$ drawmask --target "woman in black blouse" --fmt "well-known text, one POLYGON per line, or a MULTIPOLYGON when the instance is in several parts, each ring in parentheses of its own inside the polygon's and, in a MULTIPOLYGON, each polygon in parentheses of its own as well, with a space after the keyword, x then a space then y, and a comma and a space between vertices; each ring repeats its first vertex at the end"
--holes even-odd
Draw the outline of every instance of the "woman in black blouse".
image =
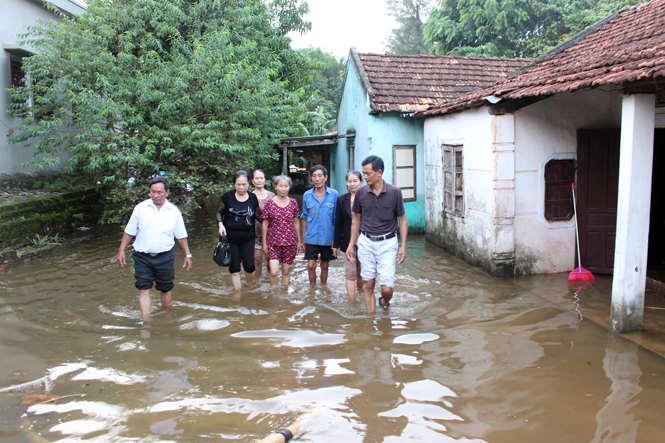
POLYGON ((358 259, 353 262, 348 260, 345 253, 349 244, 351 232, 352 213, 351 211, 357 190, 362 184, 362 176, 360 172, 354 170, 348 172, 346 178, 347 182, 347 186, 350 192, 339 196, 337 201, 335 223, 335 230, 333 244, 333 252, 335 257, 338 257, 340 248, 344 259, 346 282, 346 287, 350 302, 355 302, 356 286, 359 292, 363 291, 363 282, 360 276, 360 263, 358 259))
POLYGON ((240 264, 242 263, 248 285, 252 283, 255 271, 254 254, 255 230, 255 220, 260 220, 261 211, 256 195, 248 191, 249 187, 248 173, 244 171, 238 171, 234 178, 234 189, 226 193, 220 198, 216 214, 216 218, 219 228, 219 234, 227 237, 230 246, 231 258, 230 271, 233 288, 238 291, 241 286, 240 273, 240 264))

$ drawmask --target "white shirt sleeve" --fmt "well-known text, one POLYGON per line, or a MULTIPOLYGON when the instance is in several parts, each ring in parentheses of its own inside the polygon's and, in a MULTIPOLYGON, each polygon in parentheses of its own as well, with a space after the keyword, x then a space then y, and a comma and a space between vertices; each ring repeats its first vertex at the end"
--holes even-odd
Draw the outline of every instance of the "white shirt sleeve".
POLYGON ((134 209, 130 218, 125 228, 124 232, 132 236, 136 236, 138 232, 139 222, 139 206, 137 205, 134 209))
POLYGON ((174 233, 176 239, 180 239, 187 238, 188 236, 187 231, 185 227, 183 218, 181 213, 178 209, 177 212, 174 233))

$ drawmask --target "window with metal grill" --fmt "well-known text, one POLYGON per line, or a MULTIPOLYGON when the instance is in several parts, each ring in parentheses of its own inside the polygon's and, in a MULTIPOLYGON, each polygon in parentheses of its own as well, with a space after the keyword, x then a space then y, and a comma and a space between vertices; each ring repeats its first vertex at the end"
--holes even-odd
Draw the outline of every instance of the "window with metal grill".
POLYGON ((24 86, 25 73, 23 70, 23 57, 11 53, 9 54, 10 72, 10 88, 16 88, 24 86))

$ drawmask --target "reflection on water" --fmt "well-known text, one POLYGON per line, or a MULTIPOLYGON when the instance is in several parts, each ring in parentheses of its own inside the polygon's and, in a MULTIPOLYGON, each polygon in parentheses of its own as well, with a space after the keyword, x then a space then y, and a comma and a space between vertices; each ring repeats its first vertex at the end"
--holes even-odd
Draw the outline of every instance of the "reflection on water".
POLYGON ((603 365, 606 375, 612 382, 609 396, 605 399, 606 403, 595 416, 598 426, 594 436, 594 442, 614 441, 635 441, 638 433, 639 422, 635 420, 635 416, 631 411, 634 405, 640 402, 632 400, 643 390, 639 384, 642 373, 638 364, 638 345, 633 343, 627 344, 615 335, 611 334, 608 339, 603 365), (616 414, 619 410, 623 414, 616 414))
POLYGON ((363 302, 348 304, 341 262, 333 262, 328 287, 310 287, 304 260, 295 264, 289 289, 271 287, 265 277, 253 288, 234 294, 228 273, 209 259, 216 235, 207 219, 189 225, 194 268, 188 273, 177 267, 172 309, 162 312, 153 302, 153 320, 141 323, 131 265, 121 270, 113 259, 122 232, 119 227, 94 228, 89 240, 63 247, 45 258, 0 275, 0 440, 4 442, 247 441, 259 440, 314 407, 315 413, 296 442, 399 442, 408 440, 434 442, 655 442, 661 439, 660 415, 665 364, 661 358, 604 329, 505 280, 493 279, 415 238, 410 242, 408 263, 399 266, 395 297, 389 312, 367 318, 363 302), (61 395, 58 403, 20 405, 27 395, 61 395))

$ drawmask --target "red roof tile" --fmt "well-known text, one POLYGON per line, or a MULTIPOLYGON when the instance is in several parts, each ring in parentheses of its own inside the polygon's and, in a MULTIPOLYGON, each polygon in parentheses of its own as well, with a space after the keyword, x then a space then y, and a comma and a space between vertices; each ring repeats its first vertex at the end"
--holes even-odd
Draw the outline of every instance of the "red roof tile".
MULTIPOLYGON (((653 0, 649 2, 627 7, 593 25, 539 58, 516 74, 485 89, 473 92, 442 106, 418 113, 423 116, 439 115, 487 104, 486 98, 493 95, 504 100, 551 95, 604 85, 626 85, 645 79, 665 78, 665 0, 653 0)), ((661 85, 658 89, 662 92, 665 86, 661 85)))
POLYGON ((492 58, 449 56, 358 54, 353 47, 350 54, 354 59, 370 96, 373 111, 410 113, 419 110, 424 110, 437 105, 441 105, 470 92, 490 85, 501 79, 506 78, 509 73, 529 63, 530 59, 492 58))

